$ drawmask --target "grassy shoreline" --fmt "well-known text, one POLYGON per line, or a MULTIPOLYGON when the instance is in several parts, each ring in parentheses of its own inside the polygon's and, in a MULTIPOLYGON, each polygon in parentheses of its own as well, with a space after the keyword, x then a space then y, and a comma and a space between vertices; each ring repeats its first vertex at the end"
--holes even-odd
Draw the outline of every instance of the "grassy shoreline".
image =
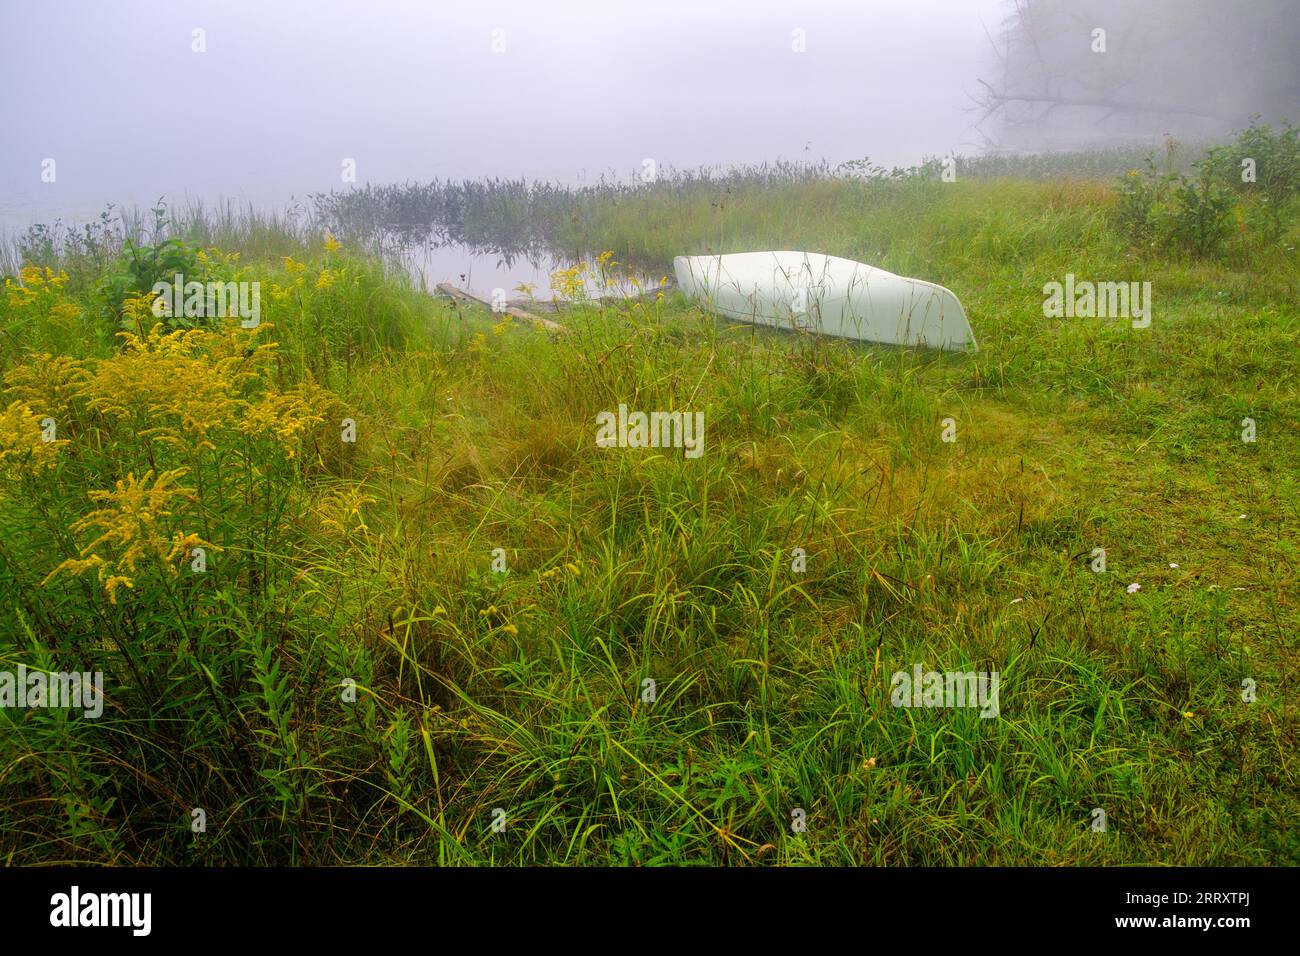
POLYGON ((570 239, 661 270, 674 253, 788 247, 845 255, 952 287, 970 314, 982 351, 954 356, 789 336, 714 321, 674 294, 638 305, 577 302, 561 311, 562 338, 427 298, 361 250, 274 228, 202 235, 212 273, 263 283, 263 328, 151 338, 139 304, 139 347, 122 351, 95 292, 113 257, 58 260, 0 308, 7 433, 0 507, 0 665, 106 671, 106 710, 98 721, 49 710, 3 710, 0 857, 11 863, 202 864, 1293 864, 1299 861, 1295 698, 1300 450, 1300 292, 1294 216, 1276 243, 1239 228, 1214 259, 1137 246, 1113 224, 1122 197, 1112 185, 1084 179, 863 182, 812 180, 719 195, 646 192, 585 211, 570 239), (1118 320, 1044 318, 1042 285, 1065 276, 1152 282, 1156 314, 1149 330, 1118 320), (890 706, 890 675, 919 663, 932 670, 999 670, 1001 714, 890 706), (704 412, 705 454, 594 446, 596 413, 629 407, 704 412), (208 571, 196 575, 171 547, 178 533, 210 543, 208 571), (52 570, 95 553, 131 580, 107 589, 96 568, 52 570), (156 497, 91 497, 152 472, 156 497), (58 420, 61 445, 51 452, 35 437, 45 414, 58 420), (126 550, 152 533, 158 545, 125 570, 126 550), (157 489, 157 475, 179 469, 176 494, 157 489), (1258 441, 1240 440, 1242 418, 1257 421, 1258 441), (1089 567, 1095 547, 1107 549, 1107 573, 1089 567), (356 443, 339 439, 342 419, 355 421, 356 443), (135 533, 96 545, 105 526, 135 533), (957 442, 942 441, 943 419, 956 420, 957 442), (75 527, 98 507, 105 525, 75 527))

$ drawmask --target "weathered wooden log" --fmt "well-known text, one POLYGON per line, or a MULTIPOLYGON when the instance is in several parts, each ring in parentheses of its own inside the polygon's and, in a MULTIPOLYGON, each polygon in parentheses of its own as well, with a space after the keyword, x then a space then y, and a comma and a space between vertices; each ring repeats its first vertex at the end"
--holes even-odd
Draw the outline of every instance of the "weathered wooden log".
MULTIPOLYGON (((567 333, 568 329, 555 322, 513 306, 507 306, 502 312, 513 317, 523 320, 530 321, 549 331, 560 333, 567 333)), ((447 282, 443 282, 436 286, 437 291, 457 300, 476 303, 496 312, 493 308, 491 303, 454 286, 447 282)))

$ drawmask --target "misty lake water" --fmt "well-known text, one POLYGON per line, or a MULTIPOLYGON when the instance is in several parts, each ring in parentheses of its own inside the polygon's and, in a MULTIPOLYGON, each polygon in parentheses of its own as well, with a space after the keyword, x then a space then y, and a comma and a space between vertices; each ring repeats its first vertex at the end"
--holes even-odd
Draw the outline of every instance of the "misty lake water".
MULTIPOLYGON (((551 302, 555 297, 551 276, 554 272, 571 267, 580 260, 542 253, 508 255, 495 251, 490 252, 459 244, 445 245, 422 244, 400 250, 395 254, 410 275, 432 293, 440 282, 447 282, 482 299, 491 300, 496 290, 503 290, 507 300, 533 299, 539 302, 551 302)), ((589 267, 585 276, 586 295, 591 298, 630 296, 655 289, 663 276, 651 277, 619 270, 607 270, 603 278, 595 259, 583 259, 589 267)))
MULTIPOLYGON (((656 289, 662 276, 656 273, 653 277, 624 269, 606 269, 604 276, 593 257, 560 256, 552 252, 487 250, 467 244, 392 238, 379 242, 418 284, 432 294, 439 283, 447 282, 482 299, 491 300, 495 290, 503 290, 507 300, 520 301, 531 298, 540 303, 551 303, 556 296, 551 281, 552 274, 582 261, 589 266, 585 278, 587 298, 631 296, 656 289)), ((52 224, 59 220, 77 232, 84 223, 93 223, 106 206, 92 203, 54 208, 34 204, 0 203, 0 241, 18 238, 34 223, 52 224)))

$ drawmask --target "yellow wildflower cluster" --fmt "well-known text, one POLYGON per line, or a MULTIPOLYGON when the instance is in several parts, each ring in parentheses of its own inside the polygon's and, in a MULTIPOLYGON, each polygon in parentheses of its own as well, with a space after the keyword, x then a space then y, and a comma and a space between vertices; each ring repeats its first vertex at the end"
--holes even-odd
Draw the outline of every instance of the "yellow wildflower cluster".
POLYGON ((20 271, 20 283, 16 283, 11 279, 5 279, 5 289, 10 306, 21 307, 45 295, 52 294, 58 297, 69 280, 67 274, 61 271, 57 273, 47 267, 43 269, 33 265, 26 265, 20 271))
POLYGON ((267 392, 256 402, 244 403, 244 414, 238 424, 239 431, 253 437, 274 439, 281 444, 287 457, 294 458, 301 439, 324 421, 324 407, 332 397, 313 383, 304 382, 285 392, 267 392))
POLYGON ((154 311, 155 302, 159 302, 159 312, 164 316, 171 316, 171 305, 166 297, 161 296, 156 299, 150 294, 128 294, 123 301, 122 308, 124 318, 130 321, 139 334, 144 334, 144 330, 152 328, 157 322, 157 316, 154 311))
POLYGON ((237 265, 241 254, 237 252, 225 253, 217 247, 211 247, 207 250, 198 249, 195 254, 196 261, 200 264, 206 266, 216 261, 232 267, 237 265))
POLYGON ((82 317, 82 307, 64 294, 64 289, 68 281, 68 275, 61 271, 56 273, 51 269, 27 265, 20 271, 20 282, 5 278, 3 296, 0 296, 0 316, 8 307, 26 315, 28 319, 39 318, 42 324, 49 324, 67 331, 82 317))
POLYGON ((606 288, 612 288, 618 285, 614 273, 620 266, 612 251, 605 251, 595 257, 595 266, 586 262, 580 262, 568 268, 555 271, 551 276, 552 290, 558 299, 579 300, 588 298, 588 284, 595 279, 601 279, 606 288))
POLYGON ((551 274, 551 284, 553 292, 558 298, 574 300, 586 298, 587 276, 590 270, 589 264, 580 262, 566 269, 558 270, 551 274))
POLYGON ((325 251, 328 253, 332 253, 337 251, 341 248, 341 244, 331 233, 327 233, 325 238, 324 245, 325 251))
POLYGON ((11 369, 4 377, 7 395, 22 400, 62 424, 71 418, 72 402, 76 395, 79 380, 84 374, 83 362, 66 356, 42 353, 32 355, 28 362, 11 369))
POLYGON ((122 354, 99 362, 83 376, 77 391, 90 409, 138 431, 140 435, 196 450, 215 448, 208 439, 209 433, 236 417, 247 403, 238 398, 245 384, 259 377, 260 368, 270 357, 274 345, 254 342, 266 324, 250 329, 234 328, 215 333, 200 329, 165 332, 162 324, 155 324, 148 334, 119 333, 125 342, 122 354))
POLYGON ((54 304, 50 309, 49 316, 50 321, 66 330, 82 317, 82 309, 72 301, 62 300, 54 304))
POLYGON ((214 259, 224 263, 228 266, 236 266, 240 259, 241 253, 238 252, 224 253, 218 248, 212 247, 206 251, 200 249, 196 254, 196 258, 200 263, 207 264, 214 259))
POLYGON ((615 277, 614 270, 619 269, 620 263, 613 259, 614 253, 611 251, 605 251, 596 257, 599 271, 604 278, 604 283, 605 287, 611 289, 617 287, 617 281, 615 277))
POLYGON ((0 476, 12 479, 34 475, 52 467, 57 460, 58 448, 67 443, 63 440, 47 440, 48 433, 42 424, 44 417, 36 412, 25 401, 15 400, 0 415, 0 476))
MULTIPOLYGON (((295 458, 302 443, 336 409, 337 397, 309 380, 286 390, 274 387, 271 373, 275 344, 259 341, 269 323, 246 330, 233 321, 216 330, 199 329, 168 331, 156 321, 148 333, 122 332, 123 350, 109 359, 80 361, 62 356, 37 354, 5 375, 5 398, 22 402, 36 421, 49 415, 60 425, 93 415, 131 435, 159 441, 190 453, 216 449, 217 433, 240 434, 277 443, 287 458, 295 458)), ((24 443, 30 430, 11 427, 4 441, 24 443)))
MULTIPOLYGON (((290 257, 282 257, 285 268, 293 279, 287 286, 276 283, 270 283, 270 297, 273 302, 282 303, 289 299, 293 294, 309 288, 319 291, 327 291, 348 278, 349 274, 347 268, 333 267, 322 267, 313 280, 308 273, 308 266, 290 257)), ((330 236, 326 238, 326 252, 333 252, 340 248, 340 244, 330 236)))
POLYGON ((174 578, 178 573, 178 564, 197 547, 218 550, 195 534, 171 529, 177 506, 194 498, 191 489, 178 486, 175 482, 186 473, 186 469, 174 469, 155 476, 152 470, 138 480, 133 473, 117 482, 115 490, 90 492, 90 498, 103 505, 72 524, 74 534, 97 531, 99 535, 79 550, 80 558, 66 559, 42 581, 42 586, 63 573, 74 576, 93 571, 112 603, 116 604, 118 587, 133 588, 140 571, 153 564, 174 578))

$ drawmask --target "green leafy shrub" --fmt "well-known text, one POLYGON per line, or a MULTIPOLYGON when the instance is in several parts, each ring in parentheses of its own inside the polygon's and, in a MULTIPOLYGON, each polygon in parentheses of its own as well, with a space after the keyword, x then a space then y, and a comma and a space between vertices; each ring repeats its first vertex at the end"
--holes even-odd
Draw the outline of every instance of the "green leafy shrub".
POLYGON ((1285 231, 1288 221, 1288 209, 1300 191, 1300 128, 1285 122, 1279 131, 1257 121, 1237 135, 1236 142, 1208 149, 1203 165, 1207 174, 1224 188, 1234 191, 1243 202, 1245 220, 1261 232, 1266 241, 1276 241, 1285 231))
POLYGON ((1232 231, 1233 211, 1238 210, 1243 231, 1248 227, 1266 241, 1275 241, 1287 229, 1287 209, 1300 189, 1300 130, 1286 123, 1279 132, 1257 122, 1237 135, 1235 142, 1207 149, 1200 160, 1192 164, 1193 175, 1174 171, 1172 159, 1177 143, 1167 140, 1165 169, 1159 170, 1151 153, 1146 156, 1144 170, 1131 169, 1116 185, 1120 199, 1115 218, 1117 230, 1134 245, 1155 246, 1164 251, 1185 251, 1202 257, 1218 254, 1232 231))
POLYGON ((1234 198, 1225 188, 1217 183, 1209 170, 1202 168, 1196 179, 1179 174, 1172 192, 1172 201, 1166 205, 1157 221, 1157 231, 1166 247, 1179 247, 1201 256, 1213 254, 1219 250, 1230 231, 1230 214, 1234 205, 1234 198))
POLYGON ((1168 190, 1166 178, 1156 171, 1153 158, 1147 155, 1145 171, 1134 169, 1118 180, 1117 189, 1120 199, 1116 212, 1117 225, 1122 234, 1135 245, 1149 245, 1154 239, 1157 205, 1168 190))
MULTIPOLYGON (((160 205, 152 210, 154 219, 151 242, 141 243, 130 237, 124 238, 122 252, 99 284, 98 295, 107 316, 123 328, 131 329, 137 327, 125 314, 125 304, 130 297, 150 294, 158 282, 174 282, 178 274, 187 282, 229 281, 233 278, 230 259, 210 256, 196 245, 176 236, 165 237, 169 226, 165 206, 160 205)), ((212 326, 211 318, 189 318, 183 314, 158 316, 168 328, 191 328, 212 326)))

